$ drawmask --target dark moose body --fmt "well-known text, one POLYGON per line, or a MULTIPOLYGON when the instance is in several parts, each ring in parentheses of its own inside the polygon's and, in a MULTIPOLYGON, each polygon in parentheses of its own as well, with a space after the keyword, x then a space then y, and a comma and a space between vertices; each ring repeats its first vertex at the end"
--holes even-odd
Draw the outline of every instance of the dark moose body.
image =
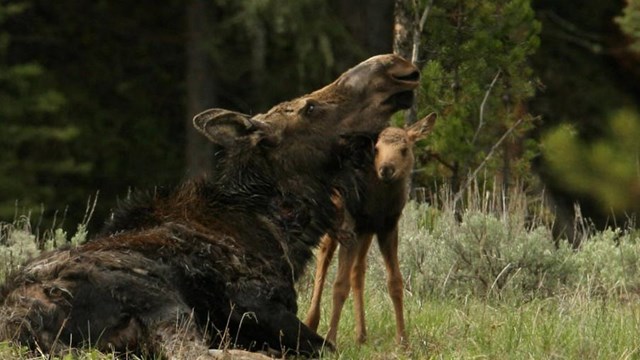
POLYGON ((209 178, 187 182, 172 192, 160 192, 137 200, 118 210, 102 235, 78 247, 54 250, 30 261, 10 275, 0 291, 0 340, 7 339, 47 353, 63 352, 69 347, 90 345, 102 350, 160 355, 169 358, 205 358, 209 347, 235 346, 251 350, 275 349, 286 354, 318 355, 323 349, 334 347, 297 318, 296 292, 294 286, 323 234, 338 230, 337 211, 331 197, 333 190, 350 186, 349 178, 355 166, 342 134, 353 132, 376 132, 385 127, 391 114, 410 105, 418 74, 414 66, 395 55, 381 55, 370 59, 349 70, 331 84, 308 95, 277 105, 268 112, 253 117, 221 109, 208 110, 194 117, 194 125, 215 144, 215 170, 209 178))

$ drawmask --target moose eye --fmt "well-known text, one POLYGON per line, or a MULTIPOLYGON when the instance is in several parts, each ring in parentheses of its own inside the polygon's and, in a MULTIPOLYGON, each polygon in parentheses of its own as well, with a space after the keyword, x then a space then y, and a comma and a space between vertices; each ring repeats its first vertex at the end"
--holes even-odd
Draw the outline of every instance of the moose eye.
POLYGON ((313 114, 316 109, 316 105, 314 103, 310 103, 310 102, 306 104, 304 110, 304 114, 308 116, 313 114))

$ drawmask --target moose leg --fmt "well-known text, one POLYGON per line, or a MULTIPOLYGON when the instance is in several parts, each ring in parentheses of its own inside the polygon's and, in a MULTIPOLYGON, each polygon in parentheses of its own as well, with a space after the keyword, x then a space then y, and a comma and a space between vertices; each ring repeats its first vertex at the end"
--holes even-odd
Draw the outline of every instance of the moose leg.
POLYGON ((325 235, 322 240, 317 255, 316 270, 314 282, 313 293, 310 306, 306 317, 305 324, 315 331, 317 331, 320 318, 321 306, 321 299, 327 271, 336 249, 338 243, 329 236, 325 235))
POLYGON ((379 247, 384 260, 388 276, 387 283, 390 296, 394 306, 396 322, 396 342, 401 343, 406 340, 403 310, 403 280, 399 265, 398 254, 398 226, 388 232, 377 234, 379 247))
POLYGON ((366 331, 364 305, 364 282, 367 263, 367 256, 371 243, 373 235, 371 234, 364 234, 359 237, 355 256, 351 271, 351 286, 353 290, 353 296, 356 326, 356 341, 360 344, 364 343, 366 339, 366 331))
POLYGON ((281 350, 283 354, 314 356, 319 356, 323 350, 333 350, 334 346, 303 323, 296 315, 297 310, 294 283, 283 283, 283 278, 267 279, 256 279, 236 282, 236 290, 230 299, 233 304, 232 312, 229 318, 229 324, 231 337, 240 340, 237 344, 251 350, 262 350, 267 349, 281 350))
POLYGON ((273 348, 281 347, 284 354, 300 354, 315 357, 319 356, 323 350, 333 351, 335 347, 299 320, 296 315, 281 306, 275 307, 267 307, 256 313, 257 320, 267 332, 279 336, 279 343, 270 345, 273 348))

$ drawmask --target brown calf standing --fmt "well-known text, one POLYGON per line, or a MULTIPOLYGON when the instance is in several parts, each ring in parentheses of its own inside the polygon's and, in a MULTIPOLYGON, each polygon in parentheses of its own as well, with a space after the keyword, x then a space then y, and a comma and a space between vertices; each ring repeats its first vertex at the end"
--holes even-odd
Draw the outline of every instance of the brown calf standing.
MULTIPOLYGON (((403 282, 399 266, 397 251, 398 247, 398 221, 408 197, 410 177, 414 161, 412 147, 415 141, 427 135, 435 123, 436 115, 432 113, 420 121, 405 129, 390 127, 383 130, 379 135, 375 147, 374 165, 362 174, 364 179, 357 204, 346 204, 348 211, 344 216, 343 230, 353 229, 357 240, 353 243, 345 243, 340 246, 338 268, 333 290, 333 306, 327 339, 335 344, 341 311, 351 288, 353 288, 356 319, 356 335, 358 343, 363 343, 366 338, 363 291, 366 266, 366 258, 374 233, 385 262, 388 278, 388 289, 394 306, 396 321, 396 340, 401 343, 405 337, 403 311, 403 282)), ((312 329, 317 330, 320 316, 320 302, 326 274, 329 265, 339 241, 328 235, 324 235, 317 256, 317 264, 313 295, 305 323, 312 329)))

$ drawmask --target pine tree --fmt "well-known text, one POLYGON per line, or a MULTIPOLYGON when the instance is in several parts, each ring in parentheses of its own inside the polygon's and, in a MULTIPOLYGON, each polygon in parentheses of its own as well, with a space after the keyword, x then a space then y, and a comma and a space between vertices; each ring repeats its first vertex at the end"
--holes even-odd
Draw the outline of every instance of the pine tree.
MULTIPOLYGON (((16 211, 20 213, 34 210, 40 207, 42 203, 48 204, 55 196, 57 184, 66 178, 87 172, 89 165, 85 163, 78 163, 69 153, 69 142, 79 136, 78 128, 53 116, 61 110, 65 103, 65 97, 49 85, 46 71, 41 65, 34 61, 23 63, 12 63, 8 56, 11 43, 11 35, 3 31, 0 35, 0 116, 2 127, 2 135, 0 139, 0 220, 11 221, 16 211)), ((4 24, 9 18, 17 16, 27 8, 27 3, 2 3, 0 7, 0 24, 4 24)))
MULTIPOLYGON (((587 139, 582 133, 578 123, 565 123, 546 132, 543 137, 543 154, 549 168, 549 173, 553 180, 566 189, 570 189, 574 195, 595 200, 597 212, 589 216, 598 215, 608 223, 627 220, 640 210, 640 145, 637 140, 640 136, 640 109, 626 105, 613 110, 609 106, 603 114, 598 114, 598 122, 603 130, 587 139)), ((629 49, 640 52, 640 0, 628 0, 621 16, 615 18, 621 29, 629 38, 629 49)))
POLYGON ((594 198, 602 211, 613 222, 612 216, 623 221, 629 219, 630 214, 640 212, 640 142, 640 114, 637 109, 629 108, 617 111, 604 121, 607 125, 607 129, 598 140, 586 141, 578 136, 578 132, 568 124, 558 127, 547 133, 543 139, 543 152, 555 180, 579 195, 594 198))
POLYGON ((535 150, 535 143, 526 139, 526 131, 532 127, 534 119, 527 111, 526 103, 534 94, 534 76, 528 62, 529 57, 535 52, 539 44, 540 25, 536 20, 529 0, 499 0, 490 2, 479 0, 445 0, 433 2, 426 22, 420 51, 422 64, 422 84, 419 90, 419 115, 434 111, 440 114, 434 135, 429 138, 429 151, 420 155, 424 163, 429 158, 428 163, 422 170, 428 179, 445 178, 454 191, 463 191, 471 176, 481 181, 484 174, 489 182, 497 178, 504 187, 529 175, 530 160, 535 150))
POLYGON ((622 30, 626 34, 631 38, 630 48, 637 52, 640 52, 640 0, 627 0, 627 4, 622 15, 616 19, 622 30))

